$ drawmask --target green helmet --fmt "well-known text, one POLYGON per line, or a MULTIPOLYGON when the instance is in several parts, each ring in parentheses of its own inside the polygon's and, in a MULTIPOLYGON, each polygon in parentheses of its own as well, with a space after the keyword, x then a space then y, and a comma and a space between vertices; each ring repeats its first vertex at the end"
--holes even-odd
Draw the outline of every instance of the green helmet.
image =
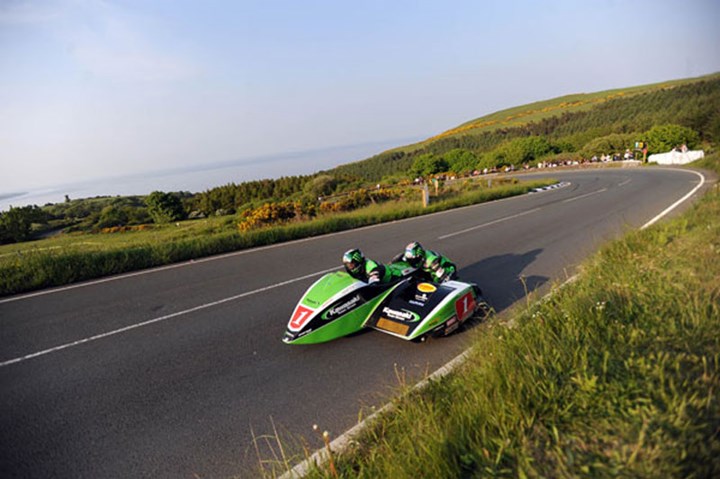
POLYGON ((352 274, 356 274, 361 271, 364 265, 366 260, 363 254, 359 249, 355 248, 348 251, 344 253, 343 258, 343 263, 347 271, 352 274))
POLYGON ((417 267, 425 258, 425 251, 421 244, 417 242, 412 242, 406 246, 404 255, 404 259, 411 265, 417 267))

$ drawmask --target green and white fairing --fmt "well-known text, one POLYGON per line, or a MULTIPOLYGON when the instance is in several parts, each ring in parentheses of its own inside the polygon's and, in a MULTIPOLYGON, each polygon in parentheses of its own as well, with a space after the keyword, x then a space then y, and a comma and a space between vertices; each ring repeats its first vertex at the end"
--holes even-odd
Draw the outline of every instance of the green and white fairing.
POLYGON ((475 313, 484 302, 478 295, 479 291, 473 284, 456 281, 450 281, 440 284, 421 281, 411 275, 412 269, 403 263, 392 265, 403 273, 396 281, 384 284, 376 283, 369 284, 356 280, 343 271, 326 274, 311 286, 294 309, 283 340, 286 344, 310 344, 324 342, 352 334, 366 328, 372 328, 408 340, 419 339, 428 336, 441 336, 449 334, 475 313))
POLYGON ((310 287, 295 308, 282 341, 288 344, 308 344, 325 342, 357 332, 363 329, 365 321, 391 290, 407 278, 391 283, 376 283, 368 284, 353 278, 343 270, 325 275, 310 287))

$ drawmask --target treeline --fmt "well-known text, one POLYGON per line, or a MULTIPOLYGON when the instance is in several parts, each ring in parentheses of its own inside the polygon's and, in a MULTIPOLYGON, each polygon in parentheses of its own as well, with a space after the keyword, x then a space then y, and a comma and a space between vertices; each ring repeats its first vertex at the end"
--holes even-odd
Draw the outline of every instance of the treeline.
POLYGON ((607 158, 614 156, 618 159, 624 157, 623 152, 634 149, 635 144, 640 140, 654 146, 650 152, 664 152, 683 145, 691 150, 700 144, 700 137, 696 131, 690 128, 673 124, 655 125, 648 131, 628 134, 614 133, 594 138, 583 146, 579 152, 575 152, 574 147, 564 140, 552 141, 543 136, 527 136, 505 141, 489 152, 478 153, 458 148, 442 154, 426 153, 415 157, 410 171, 414 175, 424 178, 440 174, 465 176, 471 173, 493 171, 498 168, 509 167, 516 169, 532 166, 540 162, 562 164, 573 163, 577 161, 599 161, 603 155, 607 158))
POLYGON ((0 244, 22 242, 55 231, 62 231, 66 233, 99 231, 109 228, 144 225, 150 223, 163 223, 187 218, 186 203, 194 196, 187 192, 166 193, 155 192, 148 196, 100 197, 71 200, 67 197, 65 202, 42 206, 11 207, 7 212, 0 212, 0 244))
POLYGON ((201 212, 206 216, 218 213, 234 213, 237 209, 246 204, 258 201, 276 200, 289 198, 303 191, 304 186, 316 175, 308 175, 304 176, 290 176, 277 179, 266 179, 240 183, 241 184, 230 183, 226 185, 209 189, 194 196, 189 206, 192 210, 201 212))
POLYGON ((314 175, 294 176, 253 181, 238 184, 232 183, 195 194, 187 192, 154 192, 147 196, 103 197, 71 200, 67 197, 65 202, 37 207, 12 208, 7 212, 0 212, 0 244, 24 241, 58 229, 66 233, 79 232, 103 232, 117 228, 142 225, 152 223, 159 224, 202 217, 226 215, 249 209, 267 202, 294 200, 305 202, 318 202, 318 198, 357 186, 351 179, 318 173, 314 175))
POLYGON ((329 171, 330 174, 341 176, 355 177, 371 181, 378 181, 386 177, 409 171, 413 163, 415 157, 422 153, 417 152, 409 153, 401 151, 390 151, 378 154, 368 159, 339 166, 329 171))
MULTIPOLYGON (((100 228, 127 225, 136 225, 148 223, 151 219, 146 209, 144 197, 140 196, 120 196, 116 197, 100 197, 70 200, 68 197, 65 202, 47 205, 42 208, 47 215, 47 223, 55 227, 66 227, 68 232, 89 230, 95 228, 100 228)), ((191 193, 183 193, 186 198, 191 193)))

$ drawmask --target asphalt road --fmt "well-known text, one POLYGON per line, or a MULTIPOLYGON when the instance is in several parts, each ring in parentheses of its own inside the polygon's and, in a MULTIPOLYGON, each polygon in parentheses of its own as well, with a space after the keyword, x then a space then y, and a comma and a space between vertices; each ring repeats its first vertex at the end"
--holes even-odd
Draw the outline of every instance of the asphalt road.
MULTIPOLYGON (((29 295, 0 299, 0 478, 178 478, 253 477, 257 459, 252 437, 273 433, 273 423, 284 434, 305 435, 313 448, 320 445, 311 429, 314 423, 336 436, 357 422, 359 408, 382 404, 397 384, 397 370, 413 381, 436 369, 465 349, 468 333, 422 344, 411 343, 373 331, 315 346, 287 346, 280 341, 295 303, 320 272, 338 267, 344 250, 357 246, 374 259, 387 261, 413 239, 444 253, 459 264, 461 278, 479 283, 495 308, 501 312, 525 295, 525 289, 542 291, 571 274, 578 263, 605 241, 644 224, 698 185, 698 175, 681 170, 624 168, 561 173, 553 170, 551 176, 572 183, 564 188, 418 218, 192 262, 29 295)), ((263 443, 260 454, 271 460, 270 453, 263 443)))

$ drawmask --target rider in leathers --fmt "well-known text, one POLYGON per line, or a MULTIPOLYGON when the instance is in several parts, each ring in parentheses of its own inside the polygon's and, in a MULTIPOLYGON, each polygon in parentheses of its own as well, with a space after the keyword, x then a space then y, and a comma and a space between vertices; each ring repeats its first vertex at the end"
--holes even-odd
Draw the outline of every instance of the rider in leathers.
POLYGON ((367 283, 373 283, 378 282, 385 283, 391 281, 394 277, 392 271, 384 265, 376 262, 371 259, 365 257, 359 249, 352 249, 343 254, 343 263, 347 272, 354 278, 367 283))
POLYGON ((457 266, 446 257, 433 251, 424 249, 420 243, 416 242, 412 242, 406 246, 403 258, 406 262, 422 271, 426 275, 428 279, 434 282, 439 283, 457 278, 457 266))

